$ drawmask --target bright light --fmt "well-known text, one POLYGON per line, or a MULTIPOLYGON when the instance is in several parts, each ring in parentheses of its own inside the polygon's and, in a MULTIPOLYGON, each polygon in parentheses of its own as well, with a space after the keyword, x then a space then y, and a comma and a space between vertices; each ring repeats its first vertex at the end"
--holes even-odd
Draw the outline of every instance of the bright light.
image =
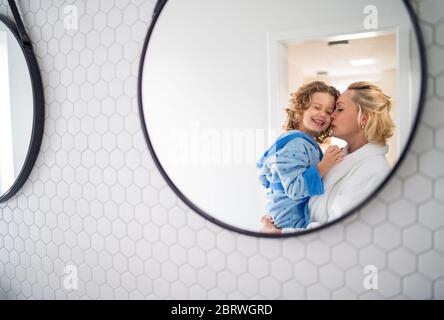
POLYGON ((351 65, 356 66, 365 66, 374 64, 376 60, 374 59, 354 59, 356 60, 351 60, 349 61, 351 65))
POLYGON ((0 97, 2 97, 0 104, 0 185, 0 194, 2 194, 8 190, 12 185, 15 179, 14 172, 13 145, 12 136, 11 117, 10 94, 9 71, 7 36, 6 32, 0 30, 0 97))
POLYGON ((330 145, 335 145, 341 148, 345 147, 348 144, 343 140, 338 138, 332 137, 330 141, 330 145))

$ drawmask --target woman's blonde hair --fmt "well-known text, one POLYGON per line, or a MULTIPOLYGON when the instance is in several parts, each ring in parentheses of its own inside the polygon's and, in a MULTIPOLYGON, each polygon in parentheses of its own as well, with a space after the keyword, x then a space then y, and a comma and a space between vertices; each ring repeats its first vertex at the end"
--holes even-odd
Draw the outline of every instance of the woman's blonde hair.
MULTIPOLYGON (((303 114, 310 106, 312 95, 318 92, 327 93, 333 96, 336 102, 340 94, 336 88, 328 85, 321 81, 315 81, 303 85, 295 92, 291 94, 291 98, 289 101, 289 105, 285 108, 286 116, 286 120, 283 127, 286 131, 293 130, 300 130, 300 126, 303 114)), ((331 136, 331 130, 330 126, 325 130, 314 137, 314 138, 318 143, 322 143, 331 136)))
POLYGON ((395 126, 390 114, 392 105, 389 96, 385 95, 381 88, 368 82, 356 82, 349 85, 348 90, 352 91, 352 100, 358 107, 358 125, 362 128, 361 118, 363 115, 367 116, 367 120, 364 127, 363 126, 365 137, 368 142, 384 145, 387 143, 387 139, 392 136, 395 126))

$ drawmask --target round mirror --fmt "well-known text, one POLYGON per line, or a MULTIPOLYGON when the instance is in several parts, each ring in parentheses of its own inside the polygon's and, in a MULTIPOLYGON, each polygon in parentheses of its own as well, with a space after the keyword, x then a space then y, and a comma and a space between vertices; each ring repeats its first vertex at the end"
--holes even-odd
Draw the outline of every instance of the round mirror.
POLYGON ((361 207, 386 183, 399 165, 415 131, 425 92, 425 64, 422 39, 416 19, 408 2, 399 0, 390 1, 374 0, 370 6, 367 0, 259 0, 176 0, 159 2, 145 44, 139 74, 139 100, 141 120, 148 146, 160 171, 176 194, 195 211, 216 223, 229 229, 256 236, 292 235, 310 232, 334 223, 361 207))
POLYGON ((42 83, 37 63, 30 43, 23 42, 16 25, 6 17, 0 15, 0 140, 0 202, 7 200, 17 192, 26 180, 34 164, 40 147, 43 131, 44 112, 42 83))

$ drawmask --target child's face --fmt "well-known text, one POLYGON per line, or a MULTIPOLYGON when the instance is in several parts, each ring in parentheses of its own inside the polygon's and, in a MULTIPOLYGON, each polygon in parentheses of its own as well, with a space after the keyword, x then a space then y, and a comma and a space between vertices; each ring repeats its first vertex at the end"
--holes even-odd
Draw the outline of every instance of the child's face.
POLYGON ((334 111, 335 107, 335 98, 328 93, 317 92, 312 95, 310 105, 308 109, 304 111, 302 119, 302 126, 301 130, 311 135, 315 135, 320 133, 326 130, 330 126, 331 120, 331 116, 334 111))

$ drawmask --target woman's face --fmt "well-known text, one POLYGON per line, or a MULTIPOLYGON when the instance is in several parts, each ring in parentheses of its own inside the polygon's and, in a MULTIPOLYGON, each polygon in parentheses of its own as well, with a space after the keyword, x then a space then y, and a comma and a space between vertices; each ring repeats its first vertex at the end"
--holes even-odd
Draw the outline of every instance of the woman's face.
POLYGON ((336 108, 334 112, 333 111, 331 126, 333 136, 347 141, 354 136, 362 131, 362 129, 358 123, 358 108, 356 104, 352 101, 352 92, 348 90, 341 94, 336 103, 336 108))

